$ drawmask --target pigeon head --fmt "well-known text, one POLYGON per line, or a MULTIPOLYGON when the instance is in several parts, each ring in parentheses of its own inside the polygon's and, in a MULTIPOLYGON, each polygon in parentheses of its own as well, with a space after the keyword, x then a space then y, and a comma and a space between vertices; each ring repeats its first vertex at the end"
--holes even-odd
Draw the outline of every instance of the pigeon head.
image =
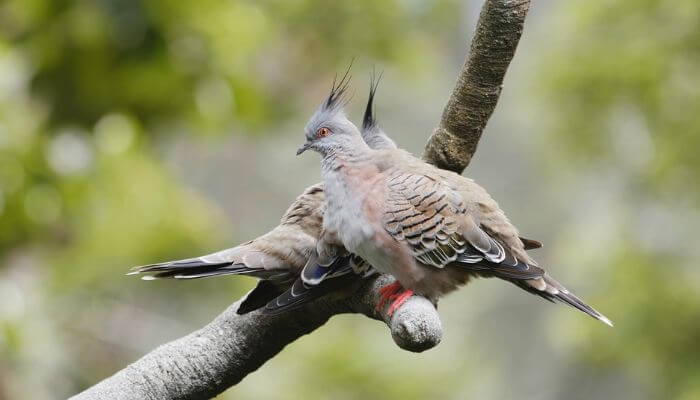
POLYGON ((360 131, 347 117, 343 109, 348 100, 346 94, 349 83, 349 68, 340 81, 334 80, 330 93, 306 125, 305 130, 305 142, 297 151, 298 156, 310 148, 324 156, 356 144, 357 140, 362 141, 360 131))

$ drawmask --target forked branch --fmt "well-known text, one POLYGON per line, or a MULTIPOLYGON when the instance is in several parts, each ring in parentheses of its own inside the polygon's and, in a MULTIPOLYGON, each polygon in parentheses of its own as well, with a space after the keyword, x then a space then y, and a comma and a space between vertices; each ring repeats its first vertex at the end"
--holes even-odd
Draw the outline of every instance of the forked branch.
POLYGON ((486 1, 482 9, 470 52, 459 75, 454 89, 444 109, 441 120, 428 141, 422 158, 440 168, 461 173, 468 166, 476 149, 482 133, 498 102, 505 73, 513 57, 522 33, 524 23, 530 4, 530 0, 502 0, 500 1, 486 1))

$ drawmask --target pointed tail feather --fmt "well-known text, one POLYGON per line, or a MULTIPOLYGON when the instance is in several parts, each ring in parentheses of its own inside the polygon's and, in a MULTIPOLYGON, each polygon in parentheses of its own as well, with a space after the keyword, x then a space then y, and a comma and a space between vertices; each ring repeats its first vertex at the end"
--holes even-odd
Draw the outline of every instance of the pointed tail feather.
POLYGON ((611 327, 613 326, 612 321, 608 318, 587 304, 581 299, 571 292, 558 282, 546 274, 541 279, 521 280, 509 280, 513 283, 525 290, 553 302, 557 301, 565 304, 585 313, 611 327))
POLYGON ((290 288, 275 299, 267 304, 264 309, 264 314, 275 315, 291 310, 296 309, 331 292, 348 287, 354 282, 364 278, 351 273, 327 279, 315 286, 306 286, 301 279, 297 279, 290 288))
POLYGON ((167 278, 178 279, 193 279, 223 275, 248 275, 263 278, 280 275, 279 278, 283 278, 285 271, 273 270, 266 270, 262 268, 252 268, 243 264, 220 260, 212 261, 203 257, 186 259, 146 265, 133 268, 127 275, 143 274, 142 280, 150 280, 167 278))
POLYGON ((297 279, 291 287, 276 298, 267 303, 263 311, 264 314, 275 315, 298 308, 307 303, 323 295, 323 294, 318 286, 310 287, 306 287, 300 279, 297 279))
POLYGON ((192 258, 151 264, 142 266, 134 267, 127 275, 145 274, 141 279, 148 280, 163 278, 191 278, 215 275, 219 269, 226 267, 231 266, 232 262, 223 262, 225 261, 213 262, 207 261, 201 258, 192 258))
POLYGON ((352 255, 348 254, 334 258, 329 266, 322 266, 318 264, 316 255, 312 255, 300 276, 288 290, 266 305, 263 313, 274 315, 289 310, 295 309, 328 293, 348 286, 362 277, 353 272, 358 260, 354 260, 352 255))
POLYGON ((239 306, 236 312, 237 314, 242 315, 261 308, 281 294, 282 294, 282 290, 278 286, 267 280, 260 280, 255 288, 247 294, 239 306))

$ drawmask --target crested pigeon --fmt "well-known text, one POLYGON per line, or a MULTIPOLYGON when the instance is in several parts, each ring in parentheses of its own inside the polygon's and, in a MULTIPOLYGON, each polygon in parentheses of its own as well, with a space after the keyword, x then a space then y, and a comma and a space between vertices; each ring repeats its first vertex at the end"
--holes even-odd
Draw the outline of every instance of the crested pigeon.
MULTIPOLYGON (((317 239, 320 234, 323 215, 323 185, 319 183, 307 188, 291 205, 283 216, 279 225, 269 232, 255 239, 234 247, 200 257, 158 263, 135 267, 127 274, 145 274, 141 279, 148 280, 165 278, 184 279, 191 279, 223 275, 245 275, 261 279, 255 289, 249 293, 238 309, 240 315, 263 306, 279 295, 295 281, 311 254, 315 252, 317 239)), ((363 120, 362 136, 372 148, 383 149, 397 148, 395 144, 379 127, 373 114, 373 102, 380 79, 372 73, 370 91, 363 120)), ((336 266, 352 265, 355 270, 364 266, 369 274, 369 267, 360 260, 349 256, 342 256, 336 262, 336 266)), ((313 292, 314 298, 322 294, 322 288, 313 292)))
POLYGON ((473 277, 496 277, 513 283, 523 289, 551 301, 560 301, 612 326, 609 319, 585 303, 550 276, 525 251, 527 247, 538 247, 539 243, 521 239, 516 229, 488 193, 472 180, 450 171, 441 170, 399 149, 371 149, 363 139, 360 132, 344 113, 344 93, 348 88, 347 74, 338 84, 334 83, 329 95, 309 121, 305 129, 305 142, 297 152, 297 156, 310 148, 322 156, 321 167, 325 197, 325 207, 321 236, 317 243, 316 253, 309 260, 294 285, 265 309, 271 313, 298 306, 302 301, 294 301, 297 292, 304 293, 348 272, 348 267, 335 262, 339 255, 349 252, 368 262, 379 272, 393 275, 397 281, 381 289, 380 309, 390 299, 389 316, 414 293, 434 300, 465 284, 473 277))

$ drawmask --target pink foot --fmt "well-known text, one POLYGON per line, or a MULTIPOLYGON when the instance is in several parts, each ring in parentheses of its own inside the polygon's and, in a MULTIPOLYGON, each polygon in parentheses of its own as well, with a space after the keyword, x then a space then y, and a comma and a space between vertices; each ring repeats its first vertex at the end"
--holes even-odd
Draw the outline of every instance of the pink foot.
POLYGON ((379 289, 380 298, 375 308, 376 312, 381 312, 384 306, 388 301, 396 298, 398 292, 399 292, 403 289, 398 281, 394 281, 394 282, 383 287, 379 289))
POLYGON ((392 316, 395 311, 400 308, 402 304, 412 296, 414 292, 408 289, 397 295, 396 294, 392 296, 395 299, 389 308, 387 312, 388 316, 392 316))

